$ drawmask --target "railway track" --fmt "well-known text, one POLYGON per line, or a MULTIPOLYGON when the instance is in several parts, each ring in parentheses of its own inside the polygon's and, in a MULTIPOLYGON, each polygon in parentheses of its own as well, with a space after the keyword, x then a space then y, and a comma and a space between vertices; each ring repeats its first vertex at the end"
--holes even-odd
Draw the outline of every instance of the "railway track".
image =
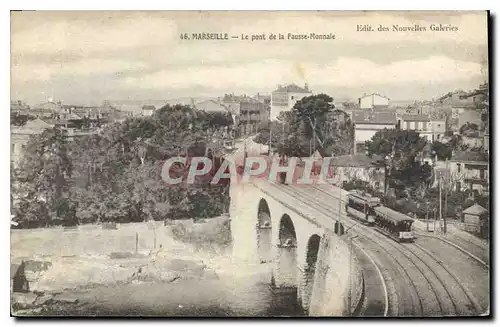
MULTIPOLYGON (((489 251, 484 246, 468 240, 456 234, 453 234, 453 238, 447 237, 440 237, 432 235, 426 235, 419 232, 416 236, 428 237, 432 237, 438 239, 451 245, 458 249, 464 253, 472 259, 478 262, 486 268, 489 269, 489 258, 485 251, 489 251)), ((338 196, 336 194, 329 192, 322 188, 313 186, 312 188, 322 193, 334 198, 338 200, 338 196)), ((342 201, 346 202, 342 198, 341 202, 342 201)))
MULTIPOLYGON (((392 307, 391 316, 397 311, 398 316, 410 315, 415 316, 472 315, 481 313, 481 309, 470 293, 464 287, 458 278, 438 259, 424 249, 414 244, 400 244, 374 230, 347 217, 342 209, 342 204, 335 195, 315 187, 303 187, 297 188, 281 185, 272 185, 282 191, 325 215, 330 215, 334 212, 339 212, 339 205, 342 221, 346 226, 356 232, 363 237, 362 241, 365 251, 369 249, 372 254, 384 261, 386 266, 390 260, 390 273, 399 279, 396 286, 396 292, 391 292, 392 302, 398 302, 397 308, 392 307), (410 309, 408 303, 412 304, 410 309)), ((384 283, 388 280, 386 271, 384 283)))
POLYGON ((362 306, 360 311, 359 316, 381 316, 386 317, 389 313, 389 291, 394 294, 394 286, 391 280, 387 281, 384 277, 380 263, 377 263, 375 258, 366 251, 360 244, 353 242, 363 272, 363 276, 365 287, 365 292, 362 306), (384 301, 380 301, 382 297, 384 301))

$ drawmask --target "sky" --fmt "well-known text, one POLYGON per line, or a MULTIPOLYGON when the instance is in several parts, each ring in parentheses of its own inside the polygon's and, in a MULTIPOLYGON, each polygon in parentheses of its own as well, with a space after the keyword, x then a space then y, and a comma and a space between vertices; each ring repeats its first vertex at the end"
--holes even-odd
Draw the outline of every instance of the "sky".
POLYGON ((293 83, 303 86, 306 82, 314 93, 326 93, 337 99, 355 99, 364 93, 379 92, 396 101, 432 99, 452 90, 461 89, 468 90, 487 80, 487 12, 220 12, 11 12, 11 98, 33 104, 44 102, 50 98, 73 104, 95 104, 107 100, 134 100, 139 101, 171 99, 186 97, 216 97, 229 93, 242 94, 271 93, 278 85, 293 83), (268 34, 335 34, 335 40, 183 40, 180 34, 204 33, 227 33, 231 36, 268 34), (392 25, 427 27, 425 32, 401 31, 375 32, 357 32, 357 25, 371 25, 376 31, 380 24, 392 29, 392 25), (457 31, 429 31, 430 24, 458 27, 457 31))

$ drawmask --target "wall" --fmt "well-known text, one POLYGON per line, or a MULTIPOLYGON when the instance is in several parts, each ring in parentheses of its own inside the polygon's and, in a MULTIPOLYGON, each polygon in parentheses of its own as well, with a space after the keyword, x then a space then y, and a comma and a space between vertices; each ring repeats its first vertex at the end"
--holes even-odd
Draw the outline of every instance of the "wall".
POLYGON ((363 280, 362 272, 360 268, 358 260, 355 256, 350 256, 348 241, 345 234, 342 238, 328 232, 322 240, 316 271, 316 276, 313 288, 312 297, 310 301, 309 316, 348 316, 349 312, 348 307, 348 292, 351 291, 351 308, 350 312, 352 313, 360 300, 363 280), (349 288, 349 281, 351 284, 349 288))
POLYGON ((480 222, 479 216, 475 215, 468 214, 464 214, 464 223, 469 224, 479 224, 480 222))
POLYGON ((288 106, 289 110, 291 110, 297 101, 298 101, 305 97, 312 95, 312 93, 288 93, 288 106))
POLYGON ((371 139, 375 133, 379 130, 383 130, 384 128, 391 129, 395 128, 395 124, 364 124, 356 123, 355 126, 355 139, 356 143, 364 142, 371 139))
POLYGON ((462 143, 465 145, 469 146, 470 148, 479 147, 483 147, 484 145, 484 137, 471 137, 463 136, 462 139, 462 143))
POLYGON ((384 190, 385 175, 384 168, 374 167, 333 167, 334 177, 337 185, 341 185, 345 181, 347 182, 356 179, 366 182, 368 182, 370 186, 378 189, 383 192, 384 190))
POLYGON ((295 103, 304 97, 312 95, 312 93, 304 93, 282 92, 273 92, 271 100, 271 109, 270 120, 276 120, 280 113, 284 111, 289 111, 294 107, 295 103))

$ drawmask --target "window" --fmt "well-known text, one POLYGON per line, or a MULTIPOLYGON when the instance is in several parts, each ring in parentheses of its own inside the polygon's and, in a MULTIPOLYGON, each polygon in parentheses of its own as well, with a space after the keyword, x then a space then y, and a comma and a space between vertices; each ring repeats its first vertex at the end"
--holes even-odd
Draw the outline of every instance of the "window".
POLYGON ((461 171, 461 165, 462 164, 458 163, 457 164, 458 173, 462 172, 461 171))
POLYGON ((480 171, 480 179, 484 179, 485 177, 485 171, 486 170, 482 169, 480 171))
POLYGON ((291 100, 294 100, 294 96, 291 96, 291 100))

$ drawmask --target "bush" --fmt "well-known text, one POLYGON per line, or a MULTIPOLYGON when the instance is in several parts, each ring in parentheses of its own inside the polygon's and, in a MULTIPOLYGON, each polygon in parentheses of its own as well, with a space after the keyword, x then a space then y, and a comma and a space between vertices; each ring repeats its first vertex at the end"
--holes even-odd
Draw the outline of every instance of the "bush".
POLYGON ((194 224, 187 227, 187 223, 181 222, 174 224, 171 229, 172 234, 174 238, 180 241, 194 245, 200 249, 219 247, 224 247, 230 244, 232 240, 230 225, 230 219, 218 220, 209 220, 207 222, 200 224, 194 224))

